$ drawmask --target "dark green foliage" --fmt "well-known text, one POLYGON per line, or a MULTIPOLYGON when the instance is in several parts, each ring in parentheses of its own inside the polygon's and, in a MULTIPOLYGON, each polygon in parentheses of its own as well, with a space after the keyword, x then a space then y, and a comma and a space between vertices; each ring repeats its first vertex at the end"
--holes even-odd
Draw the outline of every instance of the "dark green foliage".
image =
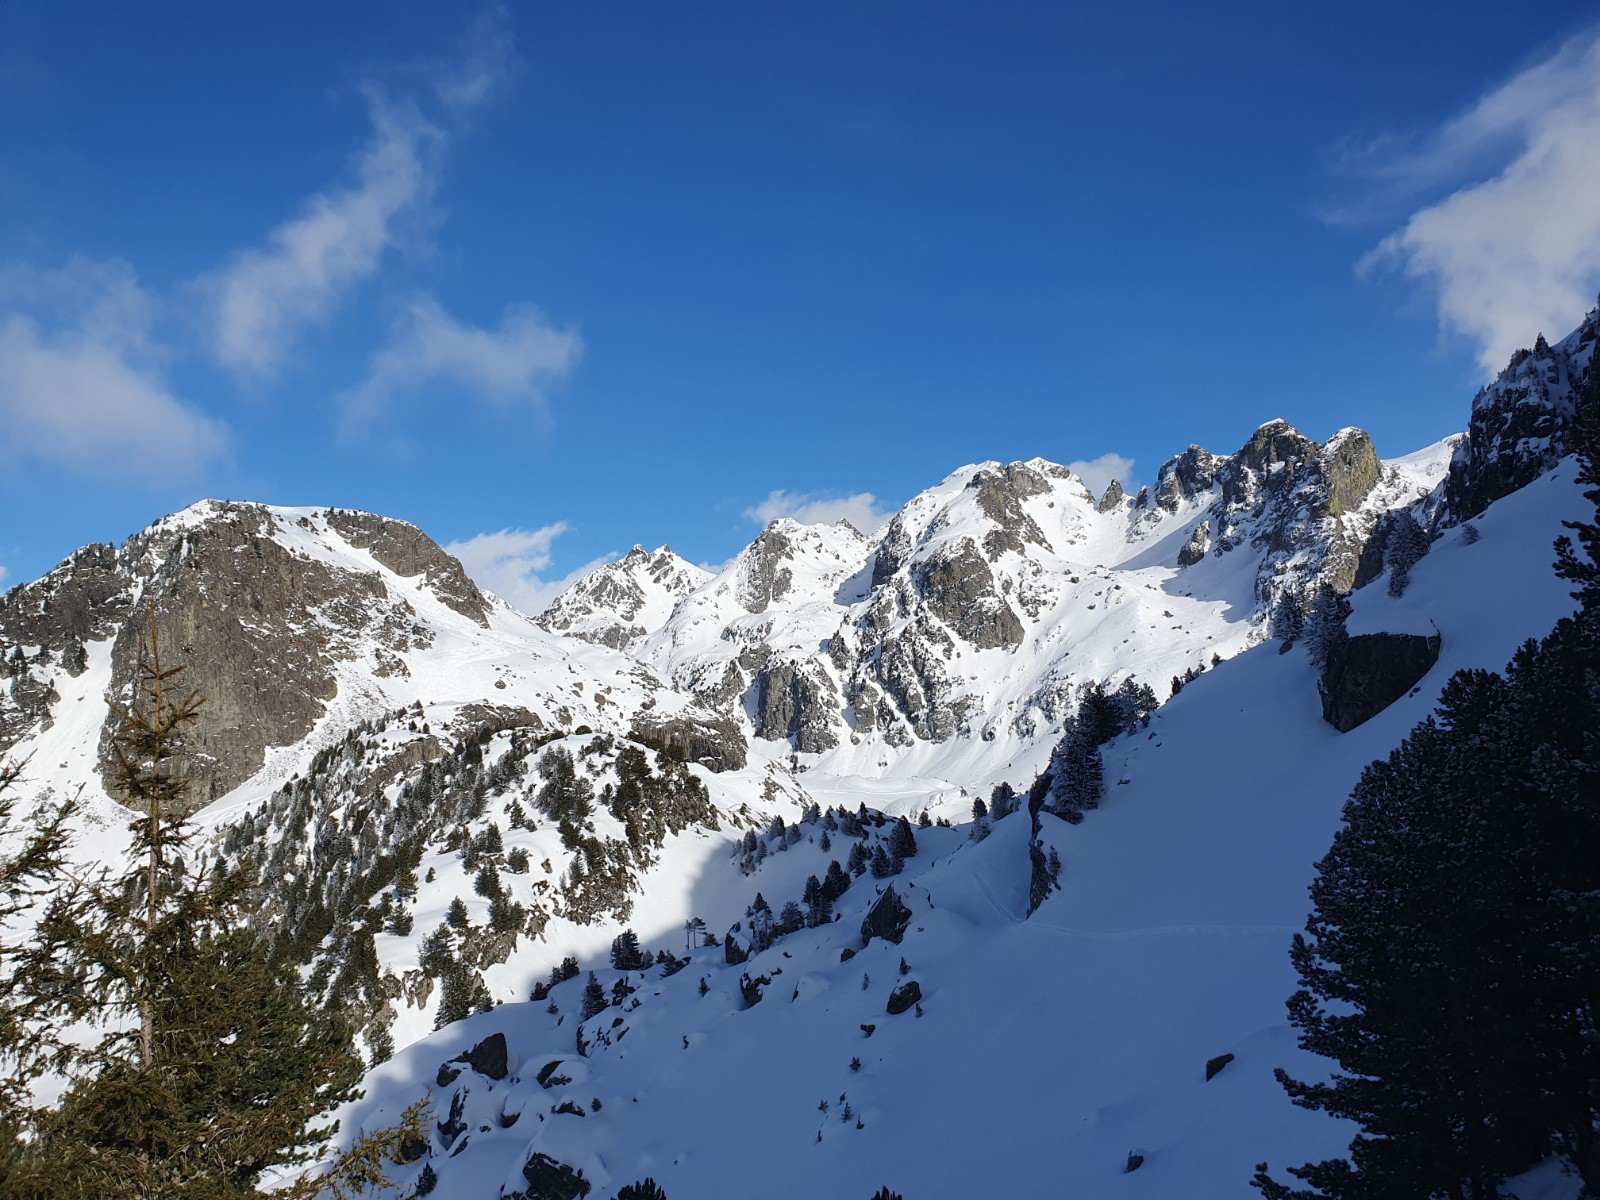
POLYGON ((445 920, 451 928, 459 930, 466 928, 468 924, 469 916, 465 903, 459 896, 453 898, 447 909, 445 920))
POLYGON ((903 1197, 898 1193, 892 1191, 886 1186, 879 1189, 870 1200, 903 1200, 903 1197))
MULTIPOLYGON (((121 878, 92 878, 45 914, 42 943, 70 948, 80 994, 111 1030, 85 1051, 56 1110, 36 1121, 26 1146, 7 1142, 0 1165, 0 1192, 29 1197, 189 1196, 217 1200, 256 1195, 257 1180, 269 1165, 307 1161, 333 1132, 320 1116, 352 1095, 363 1068, 346 1022, 308 1002, 293 964, 274 954, 274 941, 248 924, 249 902, 257 884, 247 863, 225 868, 202 866, 190 841, 183 736, 199 715, 200 700, 175 688, 180 668, 162 667, 153 611, 134 701, 115 711, 114 779, 123 795, 139 806, 128 870, 121 878)), ((306 1198, 336 1178, 339 1186, 378 1180, 392 1142, 377 1134, 283 1195, 306 1198)), ((415 1132, 420 1116, 407 1114, 406 1128, 415 1132)))
POLYGON ((604 990, 594 973, 590 971, 582 996, 580 1015, 580 1021, 587 1021, 604 1010, 608 1005, 604 990))
POLYGON ((850 877, 837 861, 831 861, 822 881, 822 894, 829 903, 835 902, 848 891, 851 883, 850 877))
MULTIPOLYGON (((1338 1062, 1342 1070, 1327 1084, 1306 1084, 1278 1075, 1296 1103, 1352 1119, 1362 1126, 1348 1158, 1290 1169, 1308 1187, 1291 1190, 1260 1167, 1254 1183, 1268 1200, 1314 1197, 1442 1196, 1490 1200, 1500 1181, 1554 1152, 1567 1156, 1593 1194, 1600 1186, 1600 854, 1600 588, 1567 543, 1557 573, 1578 583, 1582 610, 1518 652, 1504 674, 1460 671, 1445 687, 1436 716, 1422 722, 1388 759, 1368 766, 1345 809, 1346 825, 1318 867, 1306 935, 1297 938, 1291 955, 1302 985, 1289 1004, 1304 1047, 1338 1062)), ((1581 464, 1596 483, 1593 436, 1580 446, 1581 464)))
POLYGON ((917 845, 912 827, 907 818, 901 817, 895 823, 889 839, 889 853, 892 859, 902 863, 915 856, 917 852, 917 845))
POLYGON ((642 971, 649 965, 649 961, 641 949, 637 934, 630 928, 626 928, 613 942, 611 948, 611 962, 613 967, 620 971, 642 971))
POLYGON ((876 842, 868 861, 872 876, 877 879, 889 878, 897 873, 895 865, 886 852, 882 843, 876 842))
POLYGON ((647 1178, 643 1181, 625 1186, 617 1193, 615 1200, 667 1200, 666 1193, 652 1178, 647 1178))
POLYGON ((858 841, 852 844, 851 849, 847 857, 847 869, 851 874, 859 876, 865 872, 868 866, 869 856, 862 843, 858 841))

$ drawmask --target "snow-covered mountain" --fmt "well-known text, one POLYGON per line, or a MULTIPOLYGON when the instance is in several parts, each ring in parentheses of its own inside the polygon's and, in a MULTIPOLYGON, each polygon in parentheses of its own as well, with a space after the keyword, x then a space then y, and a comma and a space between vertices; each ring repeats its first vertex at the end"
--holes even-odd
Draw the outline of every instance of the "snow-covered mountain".
POLYGON ((674 1196, 868 1194, 886 1182, 907 1195, 1242 1196, 1252 1164, 1337 1153, 1351 1131, 1290 1106, 1270 1071, 1318 1072, 1295 1048, 1282 1005, 1293 984, 1284 949, 1306 910, 1305 887, 1362 765, 1396 744, 1457 666, 1494 667, 1571 607, 1547 563, 1562 520, 1582 511, 1566 452, 1576 390, 1591 372, 1600 314, 1568 338, 1520 355, 1474 402, 1469 430, 1415 453, 1383 460, 1359 429, 1317 443, 1273 420, 1228 456, 1189 446, 1136 495, 1094 493, 1066 468, 1042 459, 964 466, 913 499, 873 538, 851 527, 775 522, 716 573, 642 547, 582 578, 534 621, 489 595, 419 529, 367 513, 204 501, 115 546, 89 547, 0 600, 0 752, 26 762, 38 796, 84 790, 76 855, 92 861, 118 852, 126 816, 102 778, 108 697, 126 696, 149 621, 207 702, 191 771, 216 854, 249 855, 266 869, 262 914, 306 966, 306 985, 356 1018, 375 1070, 345 1129, 385 1121, 430 1089, 441 1124, 399 1192, 462 1199, 573 1195, 579 1169, 602 1197, 651 1174, 674 1196), (1133 680, 1165 702, 1151 721, 1103 745, 1105 798, 1080 825, 1018 806, 1087 695, 1133 680), (1371 654, 1337 719, 1303 644, 1282 642, 1321 592, 1353 593, 1349 631, 1371 654), (645 970, 609 967, 608 947, 629 927, 660 960, 645 970), (591 968, 612 1003, 580 1021, 591 968), (1035 905, 1051 850, 1061 865, 1057 890, 1035 905), (1425 646, 1420 661, 1384 663, 1400 644, 1425 646), (1207 1059, 1235 1056, 1208 1082, 1207 1059), (917 826, 906 856, 900 817, 917 826))

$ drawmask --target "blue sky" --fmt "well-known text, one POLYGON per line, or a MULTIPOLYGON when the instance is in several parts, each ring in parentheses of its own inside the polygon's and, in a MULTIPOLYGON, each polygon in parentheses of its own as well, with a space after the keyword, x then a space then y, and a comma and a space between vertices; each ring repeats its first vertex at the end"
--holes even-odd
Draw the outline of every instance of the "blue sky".
POLYGON ((5 586, 36 577, 81 543, 119 539, 201 496, 364 508, 411 520, 460 551, 481 579, 528 606, 574 570, 640 543, 723 561, 776 514, 869 522, 966 462, 1041 456, 1150 481, 1162 460, 1193 442, 1230 452, 1261 422, 1281 415, 1318 440, 1349 423, 1369 429, 1383 455, 1404 454, 1464 426, 1472 392, 1512 348, 1575 326, 1600 284, 1600 32, 1588 3, 1232 6, 913 3, 398 5, 55 4, 10 0, 0 7, 0 566, 5 586))

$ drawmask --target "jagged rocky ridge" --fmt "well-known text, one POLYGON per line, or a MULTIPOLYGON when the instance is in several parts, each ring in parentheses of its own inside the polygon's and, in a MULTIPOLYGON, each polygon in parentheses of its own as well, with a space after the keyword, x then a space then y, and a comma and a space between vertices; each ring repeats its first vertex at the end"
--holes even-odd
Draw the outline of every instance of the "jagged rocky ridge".
MULTIPOLYGON (((966 467, 910 503, 875 540, 849 528, 776 523, 724 570, 707 576, 663 550, 614 563, 635 587, 590 586, 539 629, 471 585, 458 565, 412 527, 368 515, 206 502, 117 547, 91 547, 0 603, 7 676, 0 729, 12 750, 74 765, 50 780, 59 790, 83 782, 103 725, 82 715, 126 687, 146 602, 153 599, 164 643, 183 656, 224 721, 201 740, 200 797, 228 794, 204 814, 227 852, 267 856, 274 869, 265 908, 299 941, 316 986, 361 1017, 373 1052, 416 1040, 436 1018, 445 988, 421 959, 451 897, 463 898, 467 921, 449 934, 451 954, 470 968, 468 1007, 518 998, 567 952, 594 963, 619 923, 640 911, 724 918, 749 899, 694 894, 662 907, 658 890, 721 855, 726 839, 806 808, 809 790, 838 801, 876 775, 958 821, 1000 779, 1025 787, 1044 765, 1065 767, 1059 736, 1093 682, 1167 684, 1264 639, 1278 608, 1320 586, 1363 585, 1384 573, 1388 531, 1403 512, 1432 532, 1458 524, 1510 480, 1534 481, 1559 456, 1574 388, 1586 385, 1595 339, 1594 316, 1562 344, 1521 357, 1478 399, 1470 432, 1428 453, 1383 463, 1360 431, 1343 431, 1321 446, 1272 421, 1228 457, 1192 448, 1165 464, 1153 486, 1131 500, 1116 488, 1097 498, 1064 468, 1044 461, 966 467), (564 752, 588 787, 593 811, 565 837, 544 793, 546 765, 564 752), (623 784, 632 781, 663 821, 630 834, 623 784), (1530 370, 1551 386, 1546 360, 1558 363, 1546 418, 1530 370), (475 889, 484 862, 495 867, 500 891, 475 889), (516 848, 530 853, 525 874, 507 863, 516 848), (537 829, 511 823, 513 803, 537 829), (406 868, 423 877, 407 897, 406 868)), ((1014 817, 987 856, 1008 855, 996 878, 1028 880, 1034 845, 1053 849, 1051 809, 1014 817)), ((780 904, 827 861, 812 849, 767 860, 757 881, 780 904)), ((1118 789, 1129 748, 1108 759, 1107 792, 1118 789)))

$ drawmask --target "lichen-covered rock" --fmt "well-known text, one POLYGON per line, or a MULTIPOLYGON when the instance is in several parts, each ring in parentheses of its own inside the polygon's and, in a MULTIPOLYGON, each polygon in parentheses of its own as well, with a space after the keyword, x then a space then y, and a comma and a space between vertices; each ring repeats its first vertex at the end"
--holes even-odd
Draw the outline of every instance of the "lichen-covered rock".
POLYGON ((1351 731, 1407 693, 1427 674, 1439 657, 1441 637, 1387 633, 1352 635, 1331 647, 1318 684, 1324 719, 1341 732, 1351 731))
POLYGON ((1381 466, 1370 438, 1364 431, 1352 428, 1342 430, 1322 448, 1321 459, 1327 492, 1326 511, 1329 516, 1338 517, 1357 509, 1370 493, 1380 478, 1381 466))
POLYGON ((892 883, 890 884, 869 911, 861 926, 862 945, 868 944, 875 936, 896 944, 901 941, 912 917, 911 910, 898 895, 892 883))

